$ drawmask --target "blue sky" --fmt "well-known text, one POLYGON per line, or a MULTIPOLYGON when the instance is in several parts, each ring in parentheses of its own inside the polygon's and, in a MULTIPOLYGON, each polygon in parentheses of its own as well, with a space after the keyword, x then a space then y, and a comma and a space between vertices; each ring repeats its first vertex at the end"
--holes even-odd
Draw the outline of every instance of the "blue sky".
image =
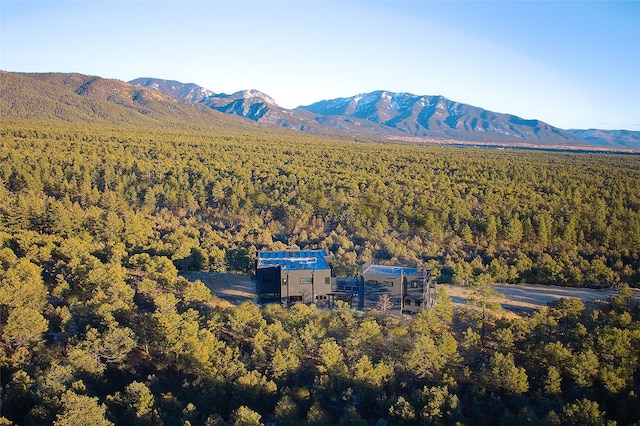
POLYGON ((423 95, 443 95, 449 99, 529 119, 536 118, 562 128, 640 129, 640 1, 406 1, 121 1, 0 1, 0 68, 9 71, 40 72, 77 72, 127 81, 139 77, 155 77, 199 84, 216 92, 228 93, 253 88, 268 94, 284 107, 291 108, 320 100, 346 97, 379 89, 423 95))

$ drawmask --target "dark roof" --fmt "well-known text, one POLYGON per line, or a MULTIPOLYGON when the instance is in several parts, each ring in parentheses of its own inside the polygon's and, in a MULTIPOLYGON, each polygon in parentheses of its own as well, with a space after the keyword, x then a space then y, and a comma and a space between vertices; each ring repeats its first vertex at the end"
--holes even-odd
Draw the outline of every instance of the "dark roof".
POLYGON ((329 266, 326 259, 327 255, 326 250, 303 250, 299 251, 259 251, 257 258, 257 269, 268 267, 278 266, 285 270, 328 270, 329 266))

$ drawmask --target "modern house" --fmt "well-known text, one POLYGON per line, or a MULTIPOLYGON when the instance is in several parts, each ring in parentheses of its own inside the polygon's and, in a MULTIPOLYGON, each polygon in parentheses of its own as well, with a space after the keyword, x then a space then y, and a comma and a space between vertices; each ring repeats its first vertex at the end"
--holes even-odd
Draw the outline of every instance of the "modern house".
POLYGON ((395 310, 399 308, 401 312, 416 312, 435 305, 436 285, 431 279, 431 271, 413 267, 365 264, 363 268, 362 276, 364 281, 365 291, 370 297, 379 298, 383 295, 387 294, 395 310))
POLYGON ((330 258, 325 250, 288 250, 284 251, 258 251, 256 261, 256 292, 259 302, 263 303, 268 302, 294 303, 298 302, 309 303, 318 303, 328 300, 332 291, 331 279, 330 258))

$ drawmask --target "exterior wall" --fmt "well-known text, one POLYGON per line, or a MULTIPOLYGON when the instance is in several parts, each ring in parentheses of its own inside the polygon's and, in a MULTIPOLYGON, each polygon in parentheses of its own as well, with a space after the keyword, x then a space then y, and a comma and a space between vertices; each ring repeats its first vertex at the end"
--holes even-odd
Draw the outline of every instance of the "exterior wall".
MULTIPOLYGON (((403 307, 403 311, 416 313, 423 309, 429 307, 426 300, 425 302, 425 293, 426 289, 425 285, 425 277, 421 275, 410 275, 406 277, 404 302, 403 307)), ((427 283, 426 285, 429 285, 429 276, 430 272, 426 272, 427 283)))
POLYGON ((259 299, 278 299, 281 297, 280 292, 281 271, 279 267, 275 266, 271 267, 260 268, 256 270, 256 293, 259 299))
POLYGON ((325 298, 318 298, 318 296, 325 296, 331 292, 331 270, 318 270, 314 271, 308 270, 291 270, 286 272, 283 271, 283 281, 281 287, 281 297, 293 302, 315 303, 316 300, 325 300, 325 298))
POLYGON ((384 295, 389 296, 390 301, 394 309, 399 309, 402 302, 401 294, 402 288, 401 276, 396 276, 369 272, 365 272, 363 276, 365 292, 370 297, 377 302, 384 295))
MULTIPOLYGON (((415 271, 407 273, 401 273, 397 271, 393 273, 388 273, 380 272, 381 268, 365 268, 363 275, 366 292, 373 298, 379 298, 385 294, 389 296, 395 309, 402 307, 402 312, 417 312, 427 307, 425 304, 425 277, 421 271, 415 271)), ((427 281, 429 276, 430 271, 425 271, 427 281)))
POLYGON ((317 270, 314 274, 314 288, 316 299, 314 302, 320 303, 328 301, 328 294, 332 293, 331 276, 331 270, 317 270))
POLYGON ((400 276, 393 276, 382 274, 370 273, 366 273, 363 275, 365 282, 365 286, 370 287, 378 287, 386 293, 396 296, 400 296, 402 288, 402 282, 400 276))

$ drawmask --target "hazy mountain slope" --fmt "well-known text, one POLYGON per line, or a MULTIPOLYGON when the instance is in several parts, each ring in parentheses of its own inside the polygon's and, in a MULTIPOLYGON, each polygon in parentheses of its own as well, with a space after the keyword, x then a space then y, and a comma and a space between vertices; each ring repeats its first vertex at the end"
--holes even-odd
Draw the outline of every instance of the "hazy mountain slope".
POLYGON ((291 119, 292 114, 286 110, 280 108, 272 98, 256 90, 246 90, 231 94, 217 93, 192 83, 183 83, 171 80, 165 80, 154 78, 137 78, 129 82, 130 84, 147 87, 169 95, 194 101, 225 114, 236 115, 269 124, 281 125, 295 128, 304 127, 304 123, 299 120, 291 119))
POLYGON ((512 115, 496 113, 472 106, 452 101, 441 96, 420 96, 407 93, 397 93, 382 91, 377 91, 351 97, 322 101, 298 108, 324 116, 340 116, 367 120, 390 127, 410 136, 433 138, 446 138, 482 141, 505 141, 570 145, 579 145, 584 144, 580 139, 564 131, 537 120, 526 120, 512 115))
POLYGON ((570 129, 567 132, 582 139, 592 145, 599 146, 617 148, 627 148, 640 149, 640 131, 618 130, 608 130, 588 129, 584 130, 570 129))
POLYGON ((149 78, 137 78, 129 83, 152 88, 163 93, 195 100, 201 104, 224 113, 244 117, 263 124, 281 127, 313 133, 319 133, 345 135, 355 135, 375 137, 385 137, 400 133, 388 127, 370 121, 345 117, 323 117, 301 109, 290 110, 278 106, 275 100, 263 93, 254 89, 241 91, 231 94, 220 93, 216 94, 212 91, 190 83, 182 83, 174 81, 149 78))
POLYGON ((280 112, 281 108, 277 105, 273 99, 263 93, 256 90, 245 90, 228 95, 226 94, 220 94, 209 96, 199 102, 213 109, 229 114, 239 115, 255 121, 260 121, 263 117, 267 123, 270 117, 280 112))
POLYGON ((573 135, 538 120, 526 120, 512 115, 496 113, 480 108, 452 101, 440 96, 421 96, 405 93, 378 91, 346 98, 320 101, 308 106, 302 106, 292 110, 281 108, 270 96, 255 90, 248 90, 230 94, 218 94, 196 85, 158 79, 140 78, 130 82, 152 88, 161 92, 194 100, 213 109, 229 114, 242 116, 261 123, 317 133, 337 134, 383 138, 421 138, 452 139, 464 141, 525 143, 535 145, 584 146, 585 142, 573 135))

